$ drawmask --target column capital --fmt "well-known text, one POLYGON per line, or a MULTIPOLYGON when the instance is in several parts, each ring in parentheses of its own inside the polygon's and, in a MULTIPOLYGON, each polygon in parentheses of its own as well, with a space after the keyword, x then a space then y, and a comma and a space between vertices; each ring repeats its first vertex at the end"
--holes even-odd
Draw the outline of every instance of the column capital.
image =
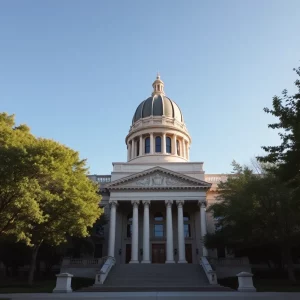
POLYGON ((109 205, 112 207, 113 206, 117 207, 118 205, 118 201, 114 200, 110 201, 109 200, 109 205))
POLYGON ((149 205, 148 206, 150 205, 150 200, 145 200, 141 202, 145 205, 143 206, 145 206, 149 205))
POLYGON ((173 200, 165 200, 166 207, 167 206, 172 206, 173 202, 173 200))
POLYGON ((132 200, 131 202, 133 206, 138 206, 140 202, 139 200, 132 200))
POLYGON ((184 204, 184 200, 177 200, 176 203, 178 207, 181 206, 185 205, 184 204))
POLYGON ((206 208, 206 201, 200 200, 199 199, 198 204, 200 207, 201 208, 206 208))

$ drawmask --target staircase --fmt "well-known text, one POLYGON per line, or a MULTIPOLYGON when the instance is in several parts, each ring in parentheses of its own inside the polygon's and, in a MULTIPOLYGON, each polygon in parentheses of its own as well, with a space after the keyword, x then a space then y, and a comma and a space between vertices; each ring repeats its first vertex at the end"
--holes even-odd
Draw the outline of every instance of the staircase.
POLYGON ((130 291, 229 291, 230 289, 222 287, 218 285, 210 285, 202 268, 200 265, 192 264, 122 264, 120 265, 115 265, 111 270, 104 284, 82 289, 81 291, 123 291, 121 292, 130 291))

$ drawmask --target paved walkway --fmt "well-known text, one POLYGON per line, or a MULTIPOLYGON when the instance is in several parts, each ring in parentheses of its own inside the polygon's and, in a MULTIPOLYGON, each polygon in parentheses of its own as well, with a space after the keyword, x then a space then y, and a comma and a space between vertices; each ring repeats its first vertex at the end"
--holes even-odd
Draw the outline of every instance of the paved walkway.
POLYGON ((230 300, 230 299, 237 300, 251 299, 260 300, 280 300, 284 299, 293 300, 300 300, 300 293, 273 293, 269 292, 261 293, 251 293, 229 292, 127 292, 119 293, 109 292, 95 293, 91 292, 87 293, 83 293, 75 292, 76 293, 62 294, 47 294, 43 293, 29 294, 0 294, 0 298, 9 298, 13 300, 26 299, 42 299, 49 300, 64 299, 68 300, 73 299, 78 299, 82 300, 95 299, 104 300, 102 299, 113 300, 127 300, 131 299, 142 300, 186 300, 184 299, 193 300, 219 300, 223 299, 230 300))

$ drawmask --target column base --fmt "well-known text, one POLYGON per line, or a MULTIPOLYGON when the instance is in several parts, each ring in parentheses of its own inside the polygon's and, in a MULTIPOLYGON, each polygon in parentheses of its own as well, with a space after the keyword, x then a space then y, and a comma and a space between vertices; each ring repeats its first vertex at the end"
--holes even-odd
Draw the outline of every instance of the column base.
POLYGON ((137 260, 132 260, 128 263, 131 264, 136 264, 140 262, 137 260))
POLYGON ((164 262, 167 264, 168 263, 175 263, 175 261, 173 260, 168 260, 164 262))
POLYGON ((185 260, 179 260, 178 263, 187 263, 187 261, 185 260))
POLYGON ((141 261, 141 263, 146 264, 147 263, 151 263, 151 261, 149 260, 145 260, 141 261))

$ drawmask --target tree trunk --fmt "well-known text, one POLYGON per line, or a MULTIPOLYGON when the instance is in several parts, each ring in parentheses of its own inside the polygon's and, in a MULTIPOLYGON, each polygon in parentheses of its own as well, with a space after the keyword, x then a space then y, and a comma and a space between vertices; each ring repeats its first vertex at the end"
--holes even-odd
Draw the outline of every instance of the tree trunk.
POLYGON ((34 245, 32 249, 32 252, 30 266, 28 278, 28 284, 31 285, 33 284, 34 275, 36 263, 37 254, 41 244, 40 242, 38 245, 34 245))
POLYGON ((294 266, 291 253, 291 247, 287 244, 289 243, 285 243, 285 244, 283 247, 283 252, 284 260, 286 264, 288 273, 288 279, 293 282, 296 282, 296 280, 294 266))

